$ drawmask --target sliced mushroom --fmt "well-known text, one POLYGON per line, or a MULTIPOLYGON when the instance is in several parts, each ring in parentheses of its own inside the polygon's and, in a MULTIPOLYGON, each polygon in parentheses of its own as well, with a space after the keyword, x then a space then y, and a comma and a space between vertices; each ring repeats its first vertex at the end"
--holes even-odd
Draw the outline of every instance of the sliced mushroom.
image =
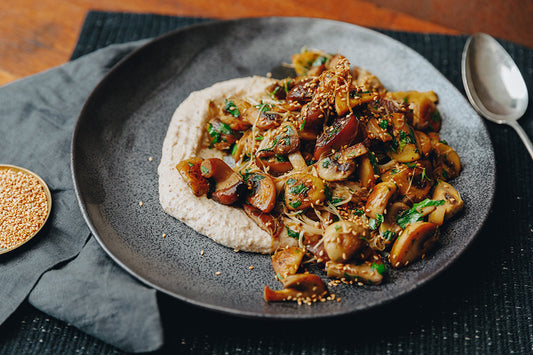
POLYGON ((386 268, 381 261, 366 261, 362 263, 339 263, 331 261, 327 261, 326 266, 327 276, 348 281, 360 282, 368 284, 381 284, 386 268))
POLYGON ((370 118, 366 124, 367 132, 367 138, 371 140, 384 142, 388 142, 392 140, 392 135, 388 132, 389 120, 383 119, 379 120, 375 118, 370 118))
POLYGON ((328 154, 333 150, 338 150, 344 147, 350 146, 357 135, 359 131, 359 120, 352 114, 336 119, 331 126, 326 127, 320 135, 317 140, 314 153, 314 157, 318 160, 324 154, 328 154))
POLYGON ((323 156, 316 164, 318 176, 327 181, 340 181, 345 180, 355 171, 356 165, 353 159, 345 159, 343 155, 339 152, 337 152, 327 156, 323 156))
POLYGON ((271 148, 274 154, 281 155, 287 155, 294 152, 298 151, 300 147, 300 140, 296 130, 292 124, 287 123, 282 125, 277 129, 273 139, 274 139, 272 148, 271 148))
POLYGON ((388 154, 390 158, 398 162, 408 163, 413 162, 421 158, 417 146, 413 143, 407 143, 397 151, 389 150, 388 154))
POLYGON ((276 251, 272 257, 272 262, 273 268, 277 278, 284 284, 287 277, 288 276, 296 274, 299 268, 305 253, 303 249, 298 247, 288 247, 276 251))
POLYGON ((397 186, 400 194, 404 196, 406 200, 416 203, 427 198, 433 184, 434 179, 430 178, 430 164, 426 161, 420 161, 412 168, 404 164, 401 165, 391 173, 390 178, 397 186))
POLYGON ((372 188, 375 184, 376 179, 376 175, 374 171, 374 168, 371 162, 368 154, 361 156, 358 172, 360 185, 367 188, 372 188))
POLYGON ((403 101, 409 104, 409 108, 413 111, 412 119, 411 123, 416 130, 426 130, 439 131, 441 122, 440 115, 435 104, 438 99, 436 94, 432 91, 423 92, 413 91, 409 91, 405 92, 392 92, 388 94, 396 99, 403 101))
POLYGON ((371 232, 360 223, 348 221, 338 221, 328 226, 324 232, 323 244, 329 259, 336 262, 345 262, 352 258, 352 256, 367 245, 366 239, 371 232))
POLYGON ((201 170, 201 164, 203 160, 202 158, 191 158, 186 160, 182 161, 176 165, 176 168, 182 177, 191 189, 195 196, 200 196, 204 195, 208 192, 209 188, 209 181, 202 175, 201 170))
POLYGON ((274 176, 278 176, 288 172, 292 170, 293 166, 289 160, 286 157, 272 154, 265 154, 260 152, 256 154, 255 159, 257 166, 267 173, 274 176))
POLYGON ((207 131, 209 135, 209 142, 210 146, 222 151, 230 149, 233 145, 237 139, 233 131, 230 126, 215 118, 210 121, 207 125, 207 131))
POLYGON ((262 103, 258 105, 250 105, 243 113, 243 117, 247 120, 257 128, 262 130, 271 129, 279 126, 281 119, 281 114, 272 110, 272 105, 262 103))
POLYGON ((325 284, 319 276, 312 274, 304 273, 306 274, 300 274, 290 275, 285 278, 284 289, 275 291, 266 286, 264 290, 264 299, 267 301, 315 301, 326 296, 328 292, 325 284))
POLYGON ((422 157, 427 158, 431 152, 432 148, 432 146, 430 138, 424 132, 415 130, 414 133, 416 140, 416 146, 417 144, 418 151, 422 157))
POLYGON ((296 72, 297 76, 312 75, 319 75, 320 71, 315 70, 310 73, 313 68, 318 68, 322 70, 326 69, 325 65, 329 59, 330 60, 332 56, 324 52, 315 50, 306 50, 292 55, 292 63, 296 72))
POLYGON ((445 180, 449 180, 454 178, 458 176, 461 170, 461 161, 458 154, 455 151, 455 150, 445 143, 440 142, 433 145, 433 150, 436 155, 434 167, 434 172, 436 176, 440 179, 445 180))
POLYGON ((248 194, 246 198, 246 202, 262 211, 266 213, 270 212, 274 208, 276 201, 276 187, 272 178, 266 174, 260 173, 251 173, 246 175, 249 188, 248 194))
POLYGON ((397 222, 398 217, 404 212, 410 209, 408 205, 402 202, 394 202, 387 210, 387 212, 384 216, 384 221, 380 224, 379 228, 379 232, 383 239, 386 245, 394 241, 395 237, 401 233, 402 229, 397 222))
POLYGON ((371 192, 365 205, 365 211, 366 215, 370 218, 376 219, 378 215, 383 215, 391 198, 395 195, 397 191, 397 187, 395 183, 389 181, 383 182, 377 184, 371 192))
POLYGON ((247 204, 243 204, 243 208, 245 213, 255 222, 255 224, 265 231, 274 238, 277 238, 283 230, 284 225, 282 221, 278 218, 269 213, 265 213, 256 208, 252 206, 247 204))
POLYGON ((458 191, 451 185, 443 181, 439 181, 434 190, 433 196, 432 200, 444 200, 444 204, 437 206, 435 210, 428 217, 428 221, 435 223, 442 226, 443 221, 449 219, 455 215, 463 209, 463 201, 458 191))
POLYGON ((324 202, 326 198, 324 182, 319 178, 313 175, 304 173, 299 173, 292 176, 285 183, 284 190, 285 204, 289 210, 302 210, 310 207, 313 205, 318 205, 324 202))
POLYGON ((417 260, 422 258, 431 250, 438 240, 439 232, 438 225, 430 222, 424 222, 416 222, 408 225, 396 240, 391 250, 389 257, 389 261, 393 267, 397 268, 405 266, 417 260))
MULTIPOLYGON (((228 125, 232 130, 237 131, 243 131, 249 128, 251 124, 248 120, 244 119, 242 114, 250 105, 249 103, 241 99, 235 99, 226 99, 224 103, 220 109, 216 113, 216 117, 222 122, 228 125)), ((209 105, 216 105, 213 101, 209 105)))
POLYGON ((343 116, 356 106, 357 106, 373 101, 377 93, 363 89, 359 89, 356 87, 350 87, 344 86, 341 90, 337 90, 335 94, 335 109, 338 116, 343 116))
POLYGON ((297 81, 292 88, 288 91, 286 95, 286 99, 290 101, 296 101, 302 104, 309 102, 313 97, 317 88, 320 80, 316 77, 306 77, 297 81))
POLYGON ((215 182, 214 192, 211 194, 211 198, 215 201, 222 204, 229 205, 233 204, 240 200, 245 194, 247 190, 247 186, 238 173, 237 173, 222 160, 218 158, 210 158, 203 161, 200 168, 203 177, 213 179, 215 182))

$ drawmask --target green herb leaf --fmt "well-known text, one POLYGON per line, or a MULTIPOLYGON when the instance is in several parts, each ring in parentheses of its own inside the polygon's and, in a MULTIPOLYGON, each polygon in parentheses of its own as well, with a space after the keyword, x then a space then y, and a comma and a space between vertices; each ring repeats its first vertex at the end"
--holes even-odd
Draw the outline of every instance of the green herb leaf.
POLYGON ((255 140, 257 141, 261 141, 265 138, 264 137, 263 135, 259 135, 255 137, 255 140))
POLYGON ((379 168, 378 164, 377 159, 371 150, 370 152, 369 150, 368 155, 369 159, 374 171, 374 173, 379 175, 379 168))
POLYGON ((377 263, 373 262, 371 266, 371 269, 377 272, 381 275, 383 275, 387 270, 385 264, 381 263, 377 263))
POLYGON ((276 154, 275 156, 277 161, 280 162, 287 162, 288 160, 287 158, 281 155, 276 154))
POLYGON ((331 202, 334 206, 337 206, 339 203, 344 201, 344 199, 340 198, 333 198, 332 197, 331 202))
POLYGON ((289 178, 286 182, 287 185, 293 185, 297 180, 293 178, 289 178))
POLYGON ((203 174, 208 174, 210 173, 209 169, 202 165, 201 164, 200 169, 203 174))
POLYGON ((299 128, 300 131, 303 131, 305 126, 306 120, 304 119, 301 124, 299 128))
POLYGON ((297 208, 301 205, 301 201, 300 200, 296 200, 289 203, 289 205, 293 208, 297 208))
POLYGON ((325 158, 322 163, 322 167, 324 168, 328 168, 330 164, 330 162, 331 162, 329 158, 325 158))
POLYGON ((405 211, 398 216, 397 221, 398 225, 403 229, 405 229, 407 225, 423 220, 423 215, 419 212, 424 208, 430 206, 438 206, 443 204, 446 202, 443 200, 432 200, 428 198, 418 203, 415 203, 411 209, 405 211))
POLYGON ((359 216, 363 215, 364 214, 364 210, 362 209, 354 209, 353 212, 354 215, 359 216))
POLYGON ((238 118, 239 116, 240 118, 240 113, 236 105, 231 101, 227 99, 225 99, 224 108, 224 110, 233 116, 238 118))
POLYGON ((298 232, 294 231, 287 226, 286 225, 286 229, 289 237, 299 240, 300 234, 298 232))
POLYGON ((383 239, 385 239, 387 241, 392 241, 394 238, 396 234, 396 233, 389 230, 386 230, 382 235, 383 239))
POLYGON ((389 122, 386 120, 382 119, 381 121, 380 119, 379 125, 382 129, 386 130, 388 128, 389 122))
POLYGON ((310 188, 303 184, 299 184, 299 185, 294 186, 289 189, 289 192, 295 194, 301 194, 307 192, 310 188))
POLYGON ((377 214, 376 219, 373 218, 369 219, 369 228, 372 230, 376 230, 384 220, 384 216, 381 214, 377 214))
POLYGON ((192 167, 195 165, 191 162, 188 162, 188 164, 191 168, 192 167))

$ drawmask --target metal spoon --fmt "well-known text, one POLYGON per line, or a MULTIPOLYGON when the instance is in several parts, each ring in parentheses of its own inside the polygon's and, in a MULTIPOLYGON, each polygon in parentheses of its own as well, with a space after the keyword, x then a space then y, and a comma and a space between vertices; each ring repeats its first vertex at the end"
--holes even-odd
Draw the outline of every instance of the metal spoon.
POLYGON ((506 124, 514 128, 522 140, 533 159, 533 144, 517 121, 526 111, 528 104, 528 91, 523 78, 518 68, 510 56, 500 44, 492 37, 486 34, 480 33, 472 35, 467 41, 462 56, 462 78, 466 93, 470 102, 476 111, 486 118, 499 124, 506 124))

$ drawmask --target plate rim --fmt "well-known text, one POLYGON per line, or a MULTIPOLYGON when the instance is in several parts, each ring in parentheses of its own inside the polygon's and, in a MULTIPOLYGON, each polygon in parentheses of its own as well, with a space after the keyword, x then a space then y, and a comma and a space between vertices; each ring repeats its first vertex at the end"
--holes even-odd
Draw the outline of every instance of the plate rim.
MULTIPOLYGON (((82 119, 86 114, 99 92, 124 64, 128 62, 144 51, 149 51, 151 47, 186 32, 193 31, 198 28, 229 24, 239 24, 269 20, 324 22, 357 28, 360 31, 392 41, 396 44, 422 59, 430 66, 461 95, 460 91, 427 59, 412 48, 398 40, 376 30, 341 21, 321 18, 278 16, 268 16, 266 17, 243 18, 226 20, 210 20, 185 26, 168 32, 150 39, 143 39, 129 43, 145 42, 127 54, 111 67, 92 90, 84 102, 75 124, 71 139, 70 173, 73 181, 75 196, 83 217, 92 234, 106 253, 115 262, 124 270, 141 282, 169 296, 197 307, 229 315, 255 319, 286 320, 323 319, 363 312, 389 304, 405 297, 421 287, 426 287, 434 279, 448 270, 465 252, 477 237, 484 226, 492 208, 495 196, 496 178, 495 162, 492 166, 492 178, 489 184, 490 190, 490 200, 487 204, 486 212, 478 226, 473 232, 464 247, 454 251, 449 259, 435 271, 404 288, 400 294, 389 296, 371 305, 361 309, 354 309, 328 314, 294 314, 289 312, 285 314, 274 314, 245 311, 225 306, 202 302, 166 289, 148 280, 134 271, 123 261, 113 254, 99 234, 96 227, 91 219, 82 196, 76 172, 76 143, 82 119)), ((494 158, 494 148, 485 122, 480 119, 481 124, 489 140, 489 154, 494 158)))

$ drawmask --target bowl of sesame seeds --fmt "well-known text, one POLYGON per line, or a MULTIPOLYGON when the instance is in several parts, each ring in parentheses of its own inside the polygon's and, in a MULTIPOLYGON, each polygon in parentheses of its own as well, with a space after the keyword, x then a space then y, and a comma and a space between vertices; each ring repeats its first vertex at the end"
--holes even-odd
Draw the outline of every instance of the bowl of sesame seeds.
POLYGON ((50 191, 43 179, 36 174, 24 168, 12 165, 0 164, 0 255, 9 252, 23 245, 36 236, 45 224, 50 214, 52 205, 52 200, 50 191))

